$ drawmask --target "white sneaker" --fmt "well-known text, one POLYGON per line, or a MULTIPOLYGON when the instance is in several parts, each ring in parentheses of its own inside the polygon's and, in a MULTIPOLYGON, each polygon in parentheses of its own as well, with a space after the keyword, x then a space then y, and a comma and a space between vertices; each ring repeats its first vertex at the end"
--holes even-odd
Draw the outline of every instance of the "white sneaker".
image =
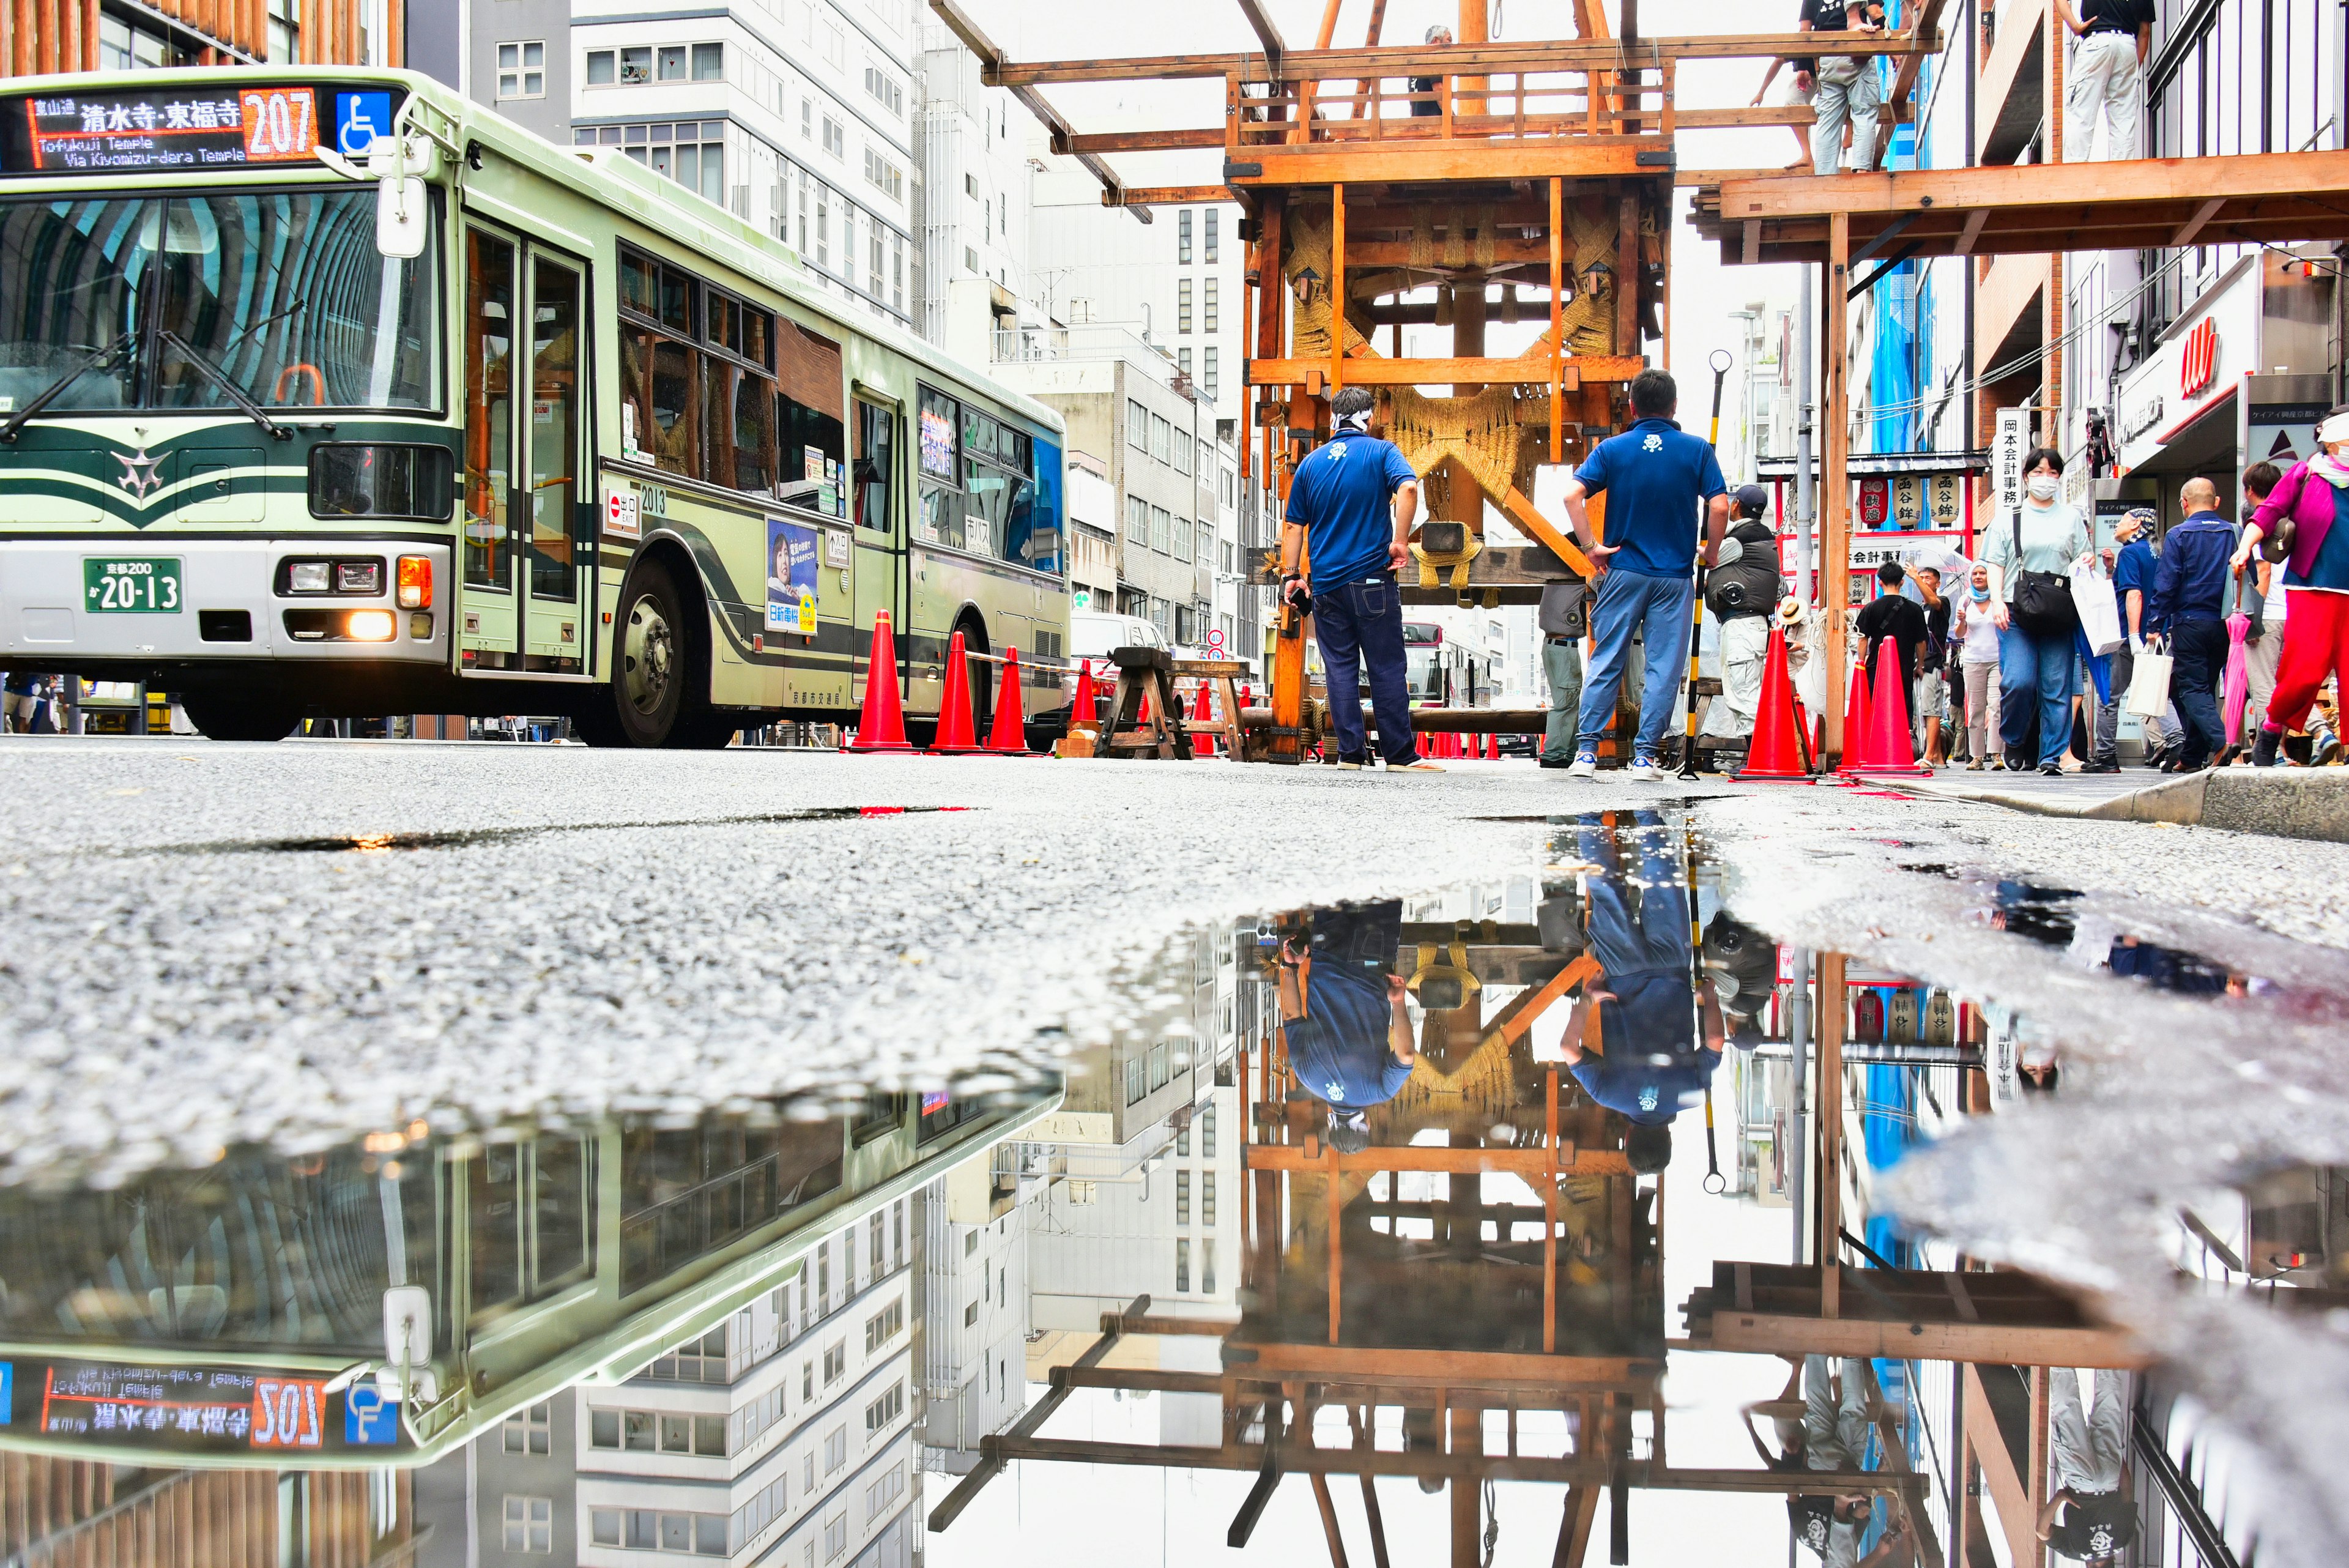
POLYGON ((1569 777, 1594 778, 1597 771, 1596 754, 1588 753, 1578 753, 1572 764, 1567 771, 1569 777))
POLYGON ((1643 756, 1635 756, 1635 760, 1628 772, 1628 776, 1634 781, 1654 782, 1662 776, 1659 764, 1654 758, 1643 756))

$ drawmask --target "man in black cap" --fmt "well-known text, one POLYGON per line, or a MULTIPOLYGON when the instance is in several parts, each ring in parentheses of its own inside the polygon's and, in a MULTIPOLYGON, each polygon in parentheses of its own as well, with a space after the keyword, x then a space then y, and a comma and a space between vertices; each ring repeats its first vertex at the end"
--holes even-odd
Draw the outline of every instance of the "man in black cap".
POLYGON ((1723 741, 1750 741, 1756 722, 1772 615, 1784 594, 1775 533, 1764 518, 1770 493, 1759 484, 1747 484, 1734 493, 1727 535, 1706 580, 1706 611, 1716 622, 1723 691, 1708 704, 1701 734, 1723 741))
POLYGON ((1407 982, 1392 970, 1402 936, 1402 903, 1387 901, 1361 906, 1314 910, 1309 942, 1285 941, 1279 960, 1278 1001, 1288 1062, 1301 1088, 1330 1106, 1328 1139, 1342 1154, 1368 1147, 1367 1109, 1393 1098, 1409 1079, 1416 1057, 1405 1000, 1407 982))

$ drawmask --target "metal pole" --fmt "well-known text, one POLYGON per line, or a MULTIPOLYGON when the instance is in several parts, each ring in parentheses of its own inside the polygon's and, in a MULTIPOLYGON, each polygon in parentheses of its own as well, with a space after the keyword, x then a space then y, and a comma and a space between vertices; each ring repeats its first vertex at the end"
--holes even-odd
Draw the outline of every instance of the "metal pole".
POLYGON ((1796 439, 1796 597, 1806 606, 1814 602, 1815 524, 1813 459, 1813 276, 1809 265, 1801 266, 1799 301, 1795 316, 1795 393, 1798 402, 1796 439))
POLYGON ((1793 974, 1788 1001, 1788 1033, 1792 1052, 1790 1126, 1791 1158, 1787 1159, 1789 1209, 1793 1226, 1791 1261, 1798 1266, 1809 1262, 1806 1231, 1806 1164, 1809 1157, 1806 1132, 1806 1081, 1811 1019, 1810 983, 1811 955, 1808 950, 1797 948, 1790 950, 1790 967, 1793 974))

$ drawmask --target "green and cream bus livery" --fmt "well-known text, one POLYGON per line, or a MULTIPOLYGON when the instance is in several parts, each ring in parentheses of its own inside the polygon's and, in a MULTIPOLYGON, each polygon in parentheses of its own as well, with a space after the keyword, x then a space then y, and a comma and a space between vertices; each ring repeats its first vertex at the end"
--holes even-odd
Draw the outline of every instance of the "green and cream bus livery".
MULTIPOLYGON (((30 78, 0 94, 0 665, 166 687, 209 736, 274 741, 307 714, 562 712, 593 743, 709 747, 772 720, 852 721, 862 700, 873 621, 890 613, 915 731, 936 711, 950 634, 983 655, 1019 649, 1030 721, 1040 737, 1066 723, 1059 666, 1067 632, 1061 421, 883 321, 854 317, 805 277, 795 254, 616 151, 557 149, 411 73, 239 68, 30 78)), ((983 727, 998 665, 973 665, 983 727)))

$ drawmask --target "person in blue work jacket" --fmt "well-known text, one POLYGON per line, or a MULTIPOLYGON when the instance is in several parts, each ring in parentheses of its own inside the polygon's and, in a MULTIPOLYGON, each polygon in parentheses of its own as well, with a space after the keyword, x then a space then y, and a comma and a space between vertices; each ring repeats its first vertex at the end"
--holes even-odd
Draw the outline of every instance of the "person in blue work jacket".
POLYGON ((2151 608, 2170 636, 2173 660, 2171 697, 2184 724, 2178 758, 2163 771, 2187 773, 2201 771, 2225 742, 2224 723, 2216 692, 2228 656, 2230 639, 2223 620, 2230 585, 2230 563, 2236 547, 2236 528, 2220 513, 2220 494, 2211 481, 2199 477, 2187 481, 2179 494, 2185 519, 2166 535, 2155 577, 2151 608))
POLYGON ((1706 516, 1702 563, 1713 566, 1727 524, 1730 496, 1712 446, 1676 425, 1677 386, 1668 372, 1647 369, 1633 379, 1630 393, 1635 421, 1628 431, 1598 444, 1569 481, 1563 502, 1577 542, 1599 572, 1591 618, 1594 649, 1583 688, 1578 753, 1568 776, 1589 777, 1596 774, 1598 743, 1612 719, 1635 629, 1643 632, 1646 670, 1630 777, 1651 780, 1660 776, 1659 753, 1688 659, 1700 509, 1706 516), (1587 496, 1607 493, 1607 545, 1595 544, 1586 504, 1587 496))
POLYGON ((1327 695, 1341 769, 1360 769, 1368 760, 1368 739, 1361 711, 1361 667, 1367 664, 1381 752, 1390 771, 1444 772, 1418 755, 1411 722, 1398 572, 1408 558, 1407 543, 1419 496, 1418 477, 1395 445, 1367 433, 1374 397, 1367 388, 1340 389, 1330 401, 1336 428, 1330 439, 1297 465, 1281 537, 1281 597, 1309 603, 1325 669, 1327 695), (1309 586, 1299 569, 1300 556, 1309 543, 1309 586))
POLYGON ((1666 828, 1658 814, 1641 811, 1634 816, 1640 862, 1635 888, 1627 878, 1615 829, 1589 817, 1578 830, 1581 857, 1598 869, 1588 884, 1589 949, 1603 972, 1585 986, 1567 1023, 1561 1048, 1570 1071, 1592 1101, 1624 1116, 1630 1124, 1624 1152, 1635 1173, 1660 1173, 1670 1163, 1671 1122, 1683 1109, 1702 1103, 1726 1035, 1714 987, 1697 995, 1688 888, 1666 828), (1597 1052, 1590 1050, 1587 1028, 1594 1009, 1600 1026, 1597 1052))
POLYGON ((1288 1063, 1300 1088, 1330 1106, 1328 1140, 1341 1153, 1359 1152, 1369 1146, 1366 1111, 1394 1097, 1409 1080, 1415 1058, 1403 977, 1392 971, 1402 934, 1402 904, 1392 900, 1361 906, 1316 909, 1309 942, 1285 941, 1279 957, 1278 1002, 1288 1063))

